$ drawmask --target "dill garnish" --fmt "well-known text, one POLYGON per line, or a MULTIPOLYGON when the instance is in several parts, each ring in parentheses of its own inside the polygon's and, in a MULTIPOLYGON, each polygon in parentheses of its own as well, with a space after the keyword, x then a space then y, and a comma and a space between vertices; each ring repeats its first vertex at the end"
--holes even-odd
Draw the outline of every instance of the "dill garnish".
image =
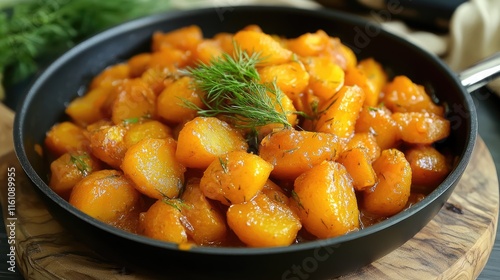
POLYGON ((223 172, 227 174, 229 171, 227 165, 227 159, 223 159, 219 157, 219 161, 223 170, 223 172))
POLYGON ((85 159, 89 160, 89 156, 86 154, 83 154, 79 155, 70 155, 70 160, 76 167, 81 173, 83 176, 87 176, 92 170, 92 169, 85 161, 85 159))
POLYGON ((172 198, 164 197, 162 200, 164 203, 174 208, 180 212, 182 212, 182 209, 192 209, 192 205, 188 204, 182 200, 177 198, 172 198))
POLYGON ((195 86, 199 89, 207 93, 203 101, 205 108, 200 108, 194 104, 188 101, 184 101, 185 106, 197 110, 199 115, 207 117, 222 116, 233 122, 234 125, 241 128, 255 128, 274 123, 283 124, 286 128, 291 126, 287 119, 287 116, 282 107, 281 100, 283 93, 276 85, 276 83, 261 83, 259 75, 256 68, 256 64, 260 61, 259 54, 255 53, 251 55, 241 50, 235 45, 235 58, 226 53, 221 56, 214 59, 209 64, 201 63, 196 67, 187 69, 187 74, 194 78, 195 86))

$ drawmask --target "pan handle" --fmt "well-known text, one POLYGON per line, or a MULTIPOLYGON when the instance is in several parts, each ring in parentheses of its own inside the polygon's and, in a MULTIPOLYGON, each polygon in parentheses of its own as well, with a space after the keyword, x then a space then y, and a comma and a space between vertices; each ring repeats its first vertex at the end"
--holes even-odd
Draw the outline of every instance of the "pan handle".
POLYGON ((459 79, 460 79, 463 86, 467 89, 469 93, 483 86, 500 75, 500 52, 498 52, 493 55, 485 59, 465 70, 458 74, 459 79))

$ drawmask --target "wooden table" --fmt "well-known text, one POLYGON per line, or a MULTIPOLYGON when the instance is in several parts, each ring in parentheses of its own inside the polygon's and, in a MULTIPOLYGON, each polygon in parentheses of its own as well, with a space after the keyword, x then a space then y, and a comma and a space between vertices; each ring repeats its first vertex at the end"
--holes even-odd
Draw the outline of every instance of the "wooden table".
MULTIPOLYGON (((479 275, 489 257, 495 238, 499 204, 499 187, 494 163, 488 150, 481 138, 478 138, 471 162, 447 204, 427 226, 401 247, 375 262, 359 270, 340 278, 345 279, 371 278, 369 279, 474 279, 479 275), (455 210, 460 208, 462 213, 455 210)), ((11 131, 13 116, 11 111, 0 105, 0 186, 6 186, 7 168, 14 166, 16 170, 16 196, 17 204, 16 251, 18 258, 17 267, 25 277, 37 279, 72 279, 76 277, 88 279, 140 279, 142 275, 124 274, 123 269, 101 258, 87 247, 76 240, 52 218, 36 195, 21 169, 13 152, 12 135, 11 131)), ((2 210, 5 210, 6 188, 1 191, 2 210)), ((1 254, 2 263, 7 254, 1 254)))

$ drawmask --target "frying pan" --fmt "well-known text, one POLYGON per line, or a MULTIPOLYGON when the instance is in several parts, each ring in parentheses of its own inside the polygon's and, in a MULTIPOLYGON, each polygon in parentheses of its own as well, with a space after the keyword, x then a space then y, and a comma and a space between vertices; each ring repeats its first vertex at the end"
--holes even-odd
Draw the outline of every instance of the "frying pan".
POLYGON ((287 7, 255 6, 208 8, 155 15, 123 24, 92 37, 70 50, 50 65, 34 83, 17 109, 14 127, 15 151, 22 166, 53 216, 83 241, 107 258, 133 269, 146 271, 155 277, 167 279, 319 279, 335 277, 357 269, 381 257, 395 249, 411 238, 427 224, 446 202, 468 164, 477 135, 477 118, 471 97, 455 73, 451 71, 436 57, 400 38, 386 32, 373 24, 346 14, 327 10, 305 10, 287 7), (290 37, 294 37, 321 29, 333 36, 338 37, 355 52, 359 59, 373 57, 387 68, 388 73, 408 75, 415 83, 424 85, 429 93, 448 108, 447 116, 451 123, 451 134, 447 140, 438 144, 449 148, 456 158, 452 171, 436 190, 410 208, 386 220, 365 229, 339 237, 276 248, 225 248, 195 247, 188 250, 181 250, 174 244, 154 240, 122 231, 83 214, 52 191, 47 185, 49 170, 48 161, 35 152, 34 145, 43 143, 46 131, 54 124, 65 119, 64 108, 72 99, 84 93, 89 81, 107 66, 123 61, 135 54, 149 50, 152 32, 159 30, 167 31, 193 24, 200 26, 207 38, 219 32, 235 32, 249 24, 258 24, 265 32, 290 37))

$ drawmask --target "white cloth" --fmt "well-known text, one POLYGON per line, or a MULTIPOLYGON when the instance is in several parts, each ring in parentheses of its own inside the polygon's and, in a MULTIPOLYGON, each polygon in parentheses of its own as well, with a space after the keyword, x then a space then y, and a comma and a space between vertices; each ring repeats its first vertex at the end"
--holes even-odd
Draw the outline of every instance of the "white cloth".
MULTIPOLYGON (((453 15, 450 28, 450 41, 449 52, 445 60, 451 68, 456 71, 460 71, 485 58, 497 52, 500 52, 500 1, 496 0, 471 0, 459 6, 453 15)), ((500 96, 500 78, 491 82, 488 86, 500 96)))

